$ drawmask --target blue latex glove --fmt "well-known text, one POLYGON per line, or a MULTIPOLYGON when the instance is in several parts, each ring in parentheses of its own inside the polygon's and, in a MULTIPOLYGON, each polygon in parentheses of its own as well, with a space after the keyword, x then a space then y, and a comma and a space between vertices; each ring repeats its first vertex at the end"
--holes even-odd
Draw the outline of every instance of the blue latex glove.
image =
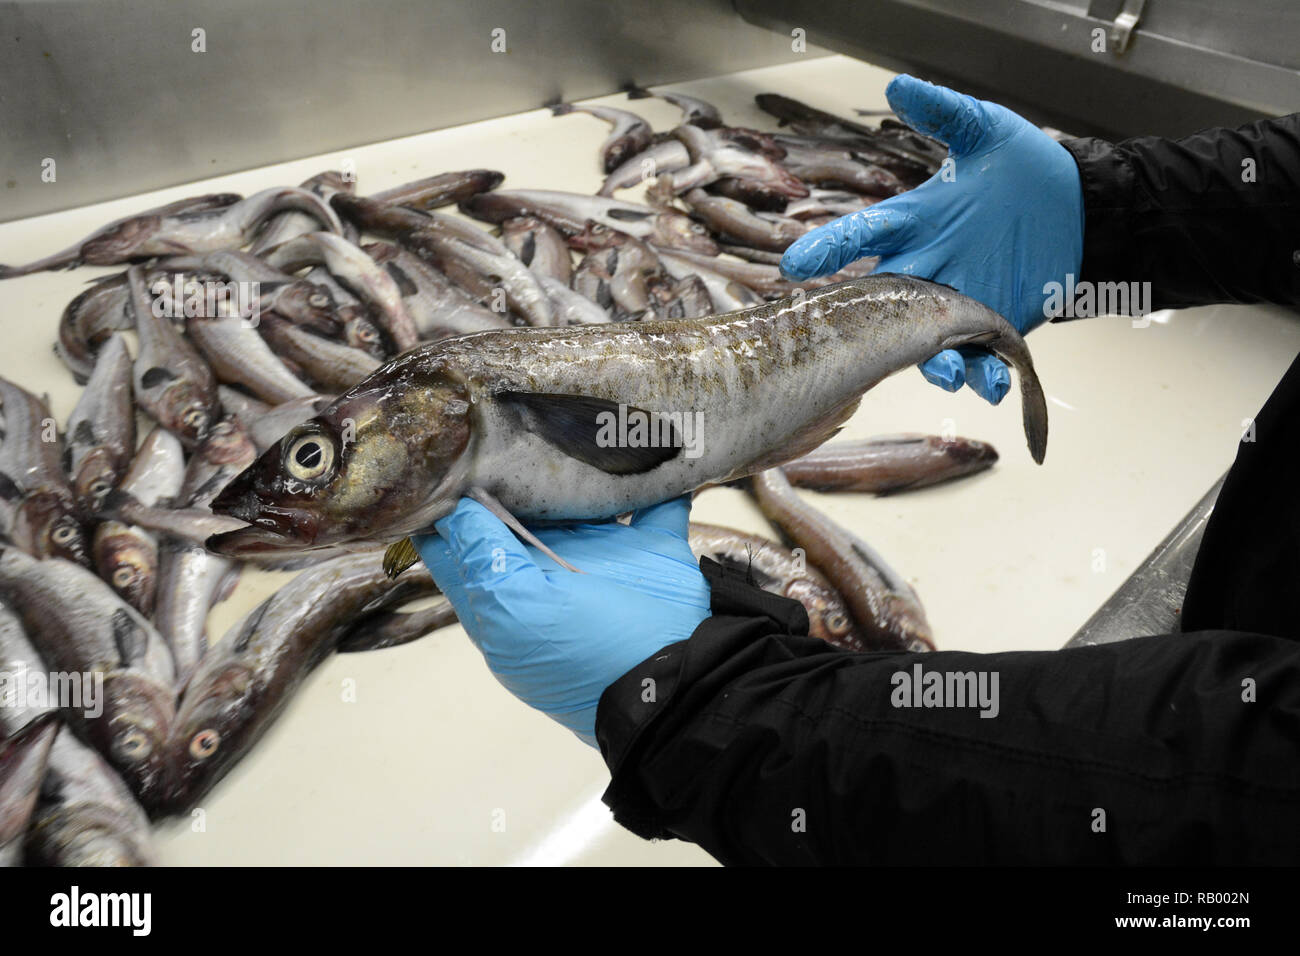
MULTIPOLYGON (((1044 284, 1078 274, 1082 260, 1084 219, 1081 181, 1075 161, 1064 147, 1009 109, 901 74, 889 84, 886 93, 891 108, 905 123, 949 145, 947 180, 943 169, 915 189, 810 231, 786 249, 780 268, 795 279, 831 274, 863 256, 882 256, 876 271, 904 273, 948 284, 999 312, 1023 333, 1046 321, 1044 284)), ((920 366, 928 381, 954 392, 964 383, 996 405, 1011 385, 1004 363, 982 350, 943 351, 920 366)))
POLYGON ((614 522, 531 529, 546 545, 585 573, 564 570, 535 548, 524 544, 498 519, 474 500, 462 499, 453 513, 435 524, 438 534, 420 537, 415 540, 418 551, 498 680, 516 697, 555 719, 594 747, 596 707, 603 691, 624 673, 667 645, 686 639, 710 613, 710 590, 688 545, 689 496, 637 512, 628 527, 614 522))

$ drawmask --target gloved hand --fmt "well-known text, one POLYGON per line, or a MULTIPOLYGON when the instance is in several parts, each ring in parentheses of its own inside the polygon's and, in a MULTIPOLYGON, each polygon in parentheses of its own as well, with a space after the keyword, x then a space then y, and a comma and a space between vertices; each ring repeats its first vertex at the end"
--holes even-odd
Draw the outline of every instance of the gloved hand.
POLYGON ((541 541, 584 573, 565 571, 538 550, 521 542, 503 523, 473 499, 462 499, 453 513, 435 524, 438 534, 418 537, 414 543, 437 583, 455 609, 464 628, 486 658, 490 670, 509 691, 529 705, 544 712, 595 747, 595 717, 600 694, 621 675, 662 648, 689 637, 710 612, 710 590, 688 545, 689 495, 636 513, 628 527, 615 522, 532 529, 541 541))
MULTIPOLYGON (((1075 161, 1064 147, 1009 109, 901 74, 889 84, 886 93, 890 106, 903 121, 950 146, 947 179, 944 168, 919 187, 810 231, 786 249, 780 268, 795 279, 831 274, 863 256, 882 256, 875 271, 905 273, 947 284, 997 310, 1023 333, 1044 322, 1045 282, 1065 282, 1066 273, 1078 275, 1083 253, 1084 212, 1081 181, 1075 161)), ((997 405, 1011 385, 1005 365, 984 350, 943 351, 920 366, 928 381, 954 392, 965 382, 987 400, 997 405)))

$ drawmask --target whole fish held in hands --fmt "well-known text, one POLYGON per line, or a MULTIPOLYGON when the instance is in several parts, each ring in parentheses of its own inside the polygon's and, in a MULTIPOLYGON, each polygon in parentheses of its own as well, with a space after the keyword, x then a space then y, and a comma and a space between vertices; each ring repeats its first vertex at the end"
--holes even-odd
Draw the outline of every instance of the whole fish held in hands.
POLYGON ((898 434, 851 442, 831 442, 781 467, 787 478, 794 486, 828 492, 864 492, 881 495, 928 486, 988 469, 998 460, 998 454, 990 444, 972 439, 915 434, 898 434))
POLYGON ((250 527, 209 540, 209 548, 236 558, 398 538, 427 530, 463 496, 474 496, 534 544, 520 521, 599 519, 635 510, 703 486, 752 474, 808 452, 831 436, 856 408, 862 394, 890 375, 947 348, 978 344, 1003 358, 1019 372, 1026 437, 1036 462, 1046 454, 1047 406, 1024 340, 1000 315, 947 287, 892 273, 856 280, 707 320, 665 320, 548 330, 515 328, 426 345, 395 359, 292 432, 225 488, 213 504, 213 512, 247 521, 250 527))

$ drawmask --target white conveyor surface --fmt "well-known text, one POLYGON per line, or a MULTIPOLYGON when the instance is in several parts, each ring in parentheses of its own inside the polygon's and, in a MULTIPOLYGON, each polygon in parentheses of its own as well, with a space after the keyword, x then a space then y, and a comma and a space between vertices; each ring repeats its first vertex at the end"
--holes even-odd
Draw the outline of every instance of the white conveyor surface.
MULTIPOLYGON (((917 587, 941 647, 978 651, 1059 648, 1231 463, 1246 419, 1254 415, 1300 347, 1300 323, 1284 309, 1217 307, 1158 314, 1146 329, 1115 317, 1044 327, 1029 339, 1049 402, 1050 442, 1045 466, 1034 466, 1024 445, 1017 390, 994 409, 966 390, 953 396, 930 386, 914 370, 897 375, 868 395, 842 437, 906 431, 955 433, 994 442, 1002 458, 990 472, 953 484, 894 497, 816 496, 819 505, 867 539, 917 587)), ((204 802, 201 815, 157 826, 158 856, 167 864, 692 864, 712 862, 699 848, 678 842, 646 843, 617 827, 599 799, 609 777, 598 754, 503 691, 459 628, 450 628, 403 648, 331 658, 311 676, 273 729, 204 802)), ((608 127, 588 116, 554 117, 542 110, 200 181, 206 157, 195 157, 193 184, 0 226, 0 262, 21 262, 62 248, 106 222, 149 206, 207 191, 255 192, 351 162, 363 194, 445 170, 485 166, 506 172, 505 188, 551 188, 593 193, 601 183, 595 156, 608 127)), ((683 84, 675 87, 715 103, 730 123, 772 130, 775 122, 753 106, 754 93, 778 92, 848 116, 854 108, 881 108, 891 73, 836 55, 683 84)), ((81 392, 51 350, 61 310, 92 275, 115 270, 85 269, 0 282, 0 313, 8 331, 0 355, 0 374, 48 395, 61 423, 81 392)), ((763 518, 740 491, 713 490, 694 509, 698 519, 771 535, 763 518)), ((249 572, 232 598, 213 611, 208 626, 214 639, 287 576, 249 572)), ((676 123, 677 109, 657 99, 629 104, 662 130, 676 123)), ((628 105, 620 94, 594 102, 628 105)))

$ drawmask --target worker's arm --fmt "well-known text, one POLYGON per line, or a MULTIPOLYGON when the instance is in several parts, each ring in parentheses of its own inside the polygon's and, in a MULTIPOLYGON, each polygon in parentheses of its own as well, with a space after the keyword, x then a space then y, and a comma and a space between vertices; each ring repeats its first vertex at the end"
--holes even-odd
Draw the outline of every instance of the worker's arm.
POLYGON ((601 698, 595 730, 614 777, 605 798, 620 822, 643 837, 688 839, 729 864, 1102 863, 1293 862, 1300 854, 1300 766, 1294 749, 1300 734, 1300 644, 1277 638, 1224 632, 1142 638, 1109 645, 1051 652, 851 654, 789 632, 795 603, 763 594, 705 561, 715 612, 686 640, 661 650, 620 678, 601 698), (930 673, 977 691, 972 707, 924 706, 930 673))
POLYGON ((1151 282, 1152 308, 1180 307, 1223 302, 1300 304, 1300 113, 1233 129, 1209 129, 1181 139, 1137 138, 1113 144, 1097 139, 1076 139, 1062 143, 1076 160, 1083 188, 1085 223, 1081 279, 1093 282, 1151 282))

